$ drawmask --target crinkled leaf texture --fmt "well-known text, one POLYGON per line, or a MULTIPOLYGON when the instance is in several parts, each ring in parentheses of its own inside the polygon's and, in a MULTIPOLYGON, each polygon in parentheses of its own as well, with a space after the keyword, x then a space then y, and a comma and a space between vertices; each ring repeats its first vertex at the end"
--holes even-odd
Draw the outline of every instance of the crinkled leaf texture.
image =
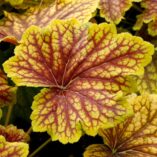
POLYGON ((153 56, 153 59, 151 63, 145 67, 145 70, 144 75, 134 77, 137 83, 137 87, 139 92, 142 93, 148 92, 149 93, 157 93, 157 53, 156 55, 157 51, 153 56))
POLYGON ((118 101, 122 94, 121 94, 120 90, 127 92, 131 89, 131 85, 129 82, 128 76, 142 74, 144 69, 143 66, 147 65, 150 62, 154 49, 152 45, 138 37, 131 36, 130 34, 126 33, 117 34, 114 25, 104 23, 99 25, 89 23, 84 25, 73 18, 70 20, 54 20, 50 25, 43 29, 35 26, 30 27, 24 34, 20 45, 15 48, 15 56, 4 63, 4 68, 8 75, 18 86, 49 87, 41 90, 39 94, 35 96, 32 108, 33 112, 31 116, 32 122, 32 126, 34 131, 42 132, 46 131, 52 136, 52 140, 58 140, 64 143, 70 142, 70 143, 78 141, 83 132, 93 136, 97 134, 99 128, 107 128, 115 126, 118 123, 131 114, 130 106, 118 101))
POLYGON ((144 94, 145 95, 133 97, 129 99, 129 101, 132 105, 135 114, 131 117, 126 120, 125 122, 118 125, 115 128, 106 130, 102 130, 100 131, 100 135, 104 140, 104 145, 102 144, 98 144, 92 145, 88 147, 87 148, 84 154, 84 157, 156 157, 157 155, 157 95, 153 94, 152 95, 144 94))
POLYGON ((144 12, 140 15, 137 16, 137 21, 134 27, 135 30, 139 30, 142 27, 143 23, 148 23, 148 31, 150 35, 155 36, 157 35, 157 0, 143 0, 141 3, 142 7, 146 8, 145 9, 144 12))
POLYGON ((29 152, 29 148, 27 143, 24 143, 28 141, 29 137, 23 130, 19 129, 18 129, 14 126, 13 125, 9 125, 6 127, 0 125, 0 156, 3 157, 27 157, 27 156, 29 152))
MULTIPOLYGON (((15 87, 8 86, 7 79, 7 78, 1 69, 0 70, 0 107, 2 107, 6 105, 11 105, 15 104, 16 100, 16 92, 17 88, 15 87)), ((2 115, 2 111, 0 111, 0 118, 2 115)))
POLYGON ((115 22, 113 23, 118 24, 122 19, 126 11, 132 6, 132 2, 139 2, 142 0, 100 0, 99 9, 100 7, 100 15, 105 18, 108 22, 115 22))
POLYGON ((0 41, 4 41, 13 43, 14 44, 18 43, 20 40, 24 31, 30 26, 32 25, 36 25, 40 27, 43 27, 47 25, 51 20, 56 19, 63 19, 76 18, 82 22, 83 23, 85 23, 89 21, 89 20, 92 16, 92 14, 96 9, 98 5, 98 0, 59 0, 57 1, 51 5, 42 8, 42 6, 36 7, 31 8, 24 13, 22 14, 13 13, 5 12, 5 18, 0 21, 0 41))
POLYGON ((21 129, 17 129, 17 127, 12 125, 9 125, 5 127, 1 125, 0 126, 0 135, 4 136, 7 141, 10 142, 27 142, 29 141, 29 137, 28 134, 27 134, 21 129))
POLYGON ((0 156, 3 157, 27 157, 28 153, 29 153, 28 148, 29 150, 28 145, 28 144, 21 142, 7 142, 4 137, 0 135, 0 156))

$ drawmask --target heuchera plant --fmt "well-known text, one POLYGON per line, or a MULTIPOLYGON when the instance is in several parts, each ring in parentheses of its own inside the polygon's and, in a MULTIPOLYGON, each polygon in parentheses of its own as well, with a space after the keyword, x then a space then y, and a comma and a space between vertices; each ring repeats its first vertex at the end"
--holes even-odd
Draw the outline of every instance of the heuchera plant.
POLYGON ((49 145, 55 141, 59 141, 62 145, 70 143, 79 143, 83 146, 82 150, 77 150, 81 155, 70 152, 66 157, 75 157, 79 156, 90 157, 157 157, 157 65, 155 49, 157 44, 157 0, 46 0, 0 0, 0 112, 0 157, 32 157, 36 155, 43 156, 39 151, 47 145, 51 152, 55 151, 55 145, 49 145), (51 136, 47 140, 40 145, 34 144, 43 141, 47 136, 51 136), (88 141, 88 136, 96 141, 88 141), (103 138, 103 143, 100 139, 99 136, 103 138))

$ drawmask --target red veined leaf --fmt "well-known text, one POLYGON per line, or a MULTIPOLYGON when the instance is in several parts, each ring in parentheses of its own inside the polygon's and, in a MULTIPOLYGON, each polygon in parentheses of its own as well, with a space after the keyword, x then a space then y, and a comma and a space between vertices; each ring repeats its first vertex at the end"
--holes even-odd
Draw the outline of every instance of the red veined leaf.
POLYGON ((113 23, 118 24, 122 19, 126 11, 130 9, 129 8, 132 6, 132 2, 139 2, 142 0, 100 0, 100 6, 99 4, 100 10, 100 15, 105 18, 108 22, 115 22, 113 23))
POLYGON ((4 136, 7 141, 10 142, 28 142, 29 138, 28 134, 27 134, 21 129, 17 129, 17 127, 13 125, 9 125, 5 127, 1 125, 0 126, 0 135, 4 136))
POLYGON ((133 75, 138 75, 142 74, 144 69, 143 66, 147 65, 150 62, 153 51, 153 46, 138 37, 134 37, 127 33, 116 34, 115 25, 103 23, 99 25, 95 24, 85 24, 83 25, 73 18, 72 20, 54 20, 50 25, 43 29, 35 26, 30 27, 24 34, 20 45, 15 48, 15 56, 4 63, 4 68, 8 75, 19 86, 48 87, 43 89, 35 98, 32 106, 33 112, 31 116, 32 122, 33 130, 41 132, 46 131, 52 136, 52 140, 56 140, 59 139, 62 143, 73 142, 77 141, 82 134, 82 130, 89 135, 96 135, 98 130, 100 127, 105 128, 111 127, 123 120, 126 116, 130 115, 131 110, 128 105, 116 101, 122 96, 118 91, 122 90, 126 92, 130 90, 131 86, 129 82, 128 76, 133 75))
POLYGON ((15 104, 16 100, 16 89, 17 89, 16 87, 12 87, 8 86, 7 79, 7 78, 3 72, 2 71, 1 69, 0 72, 0 107, 1 107, 5 105, 11 105, 15 104))
POLYGON ((92 17, 92 13, 96 10, 98 4, 98 0, 65 0, 59 1, 59 0, 54 3, 53 4, 46 7, 39 6, 37 7, 31 8, 24 13, 22 14, 13 13, 5 12, 5 18, 0 21, 0 37, 2 42, 4 40, 8 42, 16 43, 20 40, 23 33, 28 27, 32 25, 36 25, 42 27, 46 26, 51 20, 56 19, 63 19, 76 18, 82 22, 83 23, 88 22, 91 17, 92 17), (9 41, 11 40, 8 41, 8 37, 9 39, 11 38, 13 40, 9 41))
POLYGON ((135 79, 137 83, 138 92, 139 90, 141 94, 142 93, 146 93, 144 92, 153 93, 157 93, 157 54, 155 53, 153 57, 153 59, 151 63, 145 67, 145 70, 144 75, 140 76, 136 76, 135 79))
POLYGON ((148 23, 148 30, 149 34, 153 36, 157 35, 157 0, 143 0, 141 3, 142 7, 146 8, 145 9, 145 10, 142 14, 137 16, 137 21, 134 27, 135 30, 139 30, 142 27, 143 23, 148 23))
POLYGON ((29 153, 28 148, 28 144, 21 142, 7 142, 5 138, 4 137, 0 135, 0 153, 1 157, 27 157, 28 153, 29 153))
POLYGON ((22 129, 17 129, 17 127, 12 125, 9 125, 5 127, 1 125, 0 126, 0 156, 3 157, 27 157, 29 151, 28 144, 26 143, 29 139, 28 133, 27 135, 22 129))
POLYGON ((157 118, 157 95, 151 95, 145 94, 141 96, 137 96, 129 99, 129 101, 132 105, 134 112, 134 116, 130 117, 124 122, 120 124, 119 124, 114 128, 106 130, 101 130, 99 134, 101 135, 104 140, 104 144, 92 145, 88 147, 87 148, 84 154, 84 157, 138 157, 153 157, 157 156, 157 124, 156 126, 157 118))

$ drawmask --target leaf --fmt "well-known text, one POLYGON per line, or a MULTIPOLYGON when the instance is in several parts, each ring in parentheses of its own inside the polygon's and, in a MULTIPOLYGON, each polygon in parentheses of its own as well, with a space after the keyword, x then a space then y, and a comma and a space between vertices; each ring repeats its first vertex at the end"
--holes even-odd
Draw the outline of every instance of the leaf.
POLYGON ((28 142, 29 140, 29 135, 25 133, 22 129, 17 129, 17 127, 13 125, 9 125, 5 127, 1 125, 0 126, 0 135, 4 136, 5 138, 8 142, 28 142))
POLYGON ((2 110, 0 108, 0 120, 2 117, 2 110))
POLYGON ((153 59, 151 63, 145 67, 145 71, 144 75, 140 76, 136 76, 135 79, 137 83, 138 92, 139 90, 141 94, 142 93, 146 92, 151 93, 157 93, 157 57, 156 52, 153 57, 153 59))
POLYGON ((12 157, 10 156, 15 157, 27 157, 28 153, 29 153, 28 148, 28 144, 21 142, 7 142, 4 137, 0 135, 0 151, 1 157, 12 157))
POLYGON ((14 6, 15 4, 15 6, 18 5, 22 4, 23 2, 23 0, 5 0, 5 1, 10 3, 10 4, 14 6))
POLYGON ((131 96, 128 100, 132 106, 135 114, 124 122, 120 124, 119 124, 114 128, 106 130, 101 130, 100 133, 104 141, 104 145, 92 145, 87 148, 85 154, 84 152, 84 157, 92 157, 90 156, 99 157, 110 157, 108 156, 117 157, 153 157, 157 156, 157 124, 156 126, 157 118, 157 95, 153 94, 152 95, 146 94, 141 95, 143 96, 131 96))
POLYGON ((127 10, 129 10, 132 5, 132 2, 139 2, 142 0, 100 0, 100 6, 99 4, 100 10, 100 16, 105 18, 108 22, 114 22, 116 24, 120 23, 120 22, 123 18, 124 15, 127 10))
POLYGON ((16 100, 16 92, 17 88, 15 87, 8 86, 7 79, 7 78, 2 71, 1 69, 0 72, 0 107, 3 107, 5 105, 11 105, 15 104, 16 100))
POLYGON ((29 135, 25 133, 22 129, 17 129, 17 127, 12 125, 9 125, 5 127, 1 125, 0 126, 0 156, 3 157, 27 157, 29 151, 28 144, 25 142, 28 142, 29 138, 29 135))
POLYGON ((32 122, 33 130, 41 132, 47 131, 52 136, 52 140, 56 140, 58 139, 63 143, 78 141, 81 136, 83 131, 89 135, 96 135, 99 128, 107 128, 112 127, 131 114, 131 110, 128 105, 120 102, 117 102, 122 95, 120 90, 127 91, 131 90, 131 85, 128 81, 128 76, 133 75, 138 75, 143 73, 143 66, 147 65, 150 62, 153 51, 153 46, 138 37, 134 37, 127 33, 116 34, 115 25, 103 23, 99 25, 95 24, 83 24, 74 19, 70 20, 54 20, 50 25, 45 28, 41 29, 35 26, 30 27, 24 34, 21 41, 21 44, 15 48, 15 56, 11 58, 3 64, 4 68, 8 75, 19 86, 46 87, 50 87, 42 89, 40 93, 35 96, 32 108, 33 112, 31 116, 32 122))
POLYGON ((3 18, 0 22, 0 41, 4 40, 8 42, 14 43, 18 43, 20 40, 23 33, 28 27, 32 25, 36 25, 40 27, 43 27, 47 25, 51 20, 56 19, 63 19, 76 18, 82 22, 83 23, 87 23, 92 16, 92 11, 93 13, 96 9, 98 4, 98 0, 61 0, 63 1, 58 1, 55 3, 46 7, 41 8, 40 6, 31 8, 24 13, 22 14, 13 13, 5 12, 5 18, 3 18), (7 39, 9 38, 10 40, 7 39))
POLYGON ((146 24, 148 23, 148 31, 150 35, 155 36, 157 35, 157 0, 143 0, 141 3, 142 7, 146 9, 142 12, 143 13, 137 16, 137 21, 134 27, 134 30, 140 30, 141 26, 142 28, 143 23, 147 23, 146 24))
MULTIPOLYGON (((49 5, 53 3, 54 3, 55 0, 5 0, 7 1, 5 2, 9 2, 14 8, 19 9, 28 9, 29 7, 33 7, 39 5, 39 6, 44 5, 49 5)), ((64 0, 62 1, 66 1, 68 0, 64 0)), ((60 1, 58 0, 56 0, 56 1, 60 1)))

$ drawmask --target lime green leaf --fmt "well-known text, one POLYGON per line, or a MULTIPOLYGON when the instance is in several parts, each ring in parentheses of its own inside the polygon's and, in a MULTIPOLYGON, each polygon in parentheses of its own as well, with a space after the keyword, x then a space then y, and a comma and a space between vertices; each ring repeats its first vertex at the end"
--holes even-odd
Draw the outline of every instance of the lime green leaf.
POLYGON ((0 120, 2 116, 2 110, 0 108, 0 120))
POLYGON ((5 0, 5 1, 10 3, 12 5, 19 5, 23 3, 23 0, 5 0))
POLYGON ((149 93, 157 93, 157 55, 155 54, 154 54, 152 62, 147 66, 145 67, 145 71, 144 75, 135 77, 136 83, 137 81, 137 86, 139 92, 140 90, 140 93, 148 92, 149 93))
POLYGON ((131 96, 133 97, 127 100, 132 104, 132 105, 135 115, 127 119, 124 123, 118 124, 115 128, 106 130, 102 130, 100 131, 100 135, 104 140, 104 145, 92 145, 87 148, 85 154, 84 152, 84 157, 110 157, 108 156, 117 157, 153 157, 157 156, 157 124, 156 126, 157 118, 157 95, 151 95, 145 94, 141 96, 131 96))
POLYGON ((142 7, 145 8, 144 12, 141 14, 137 16, 137 21, 134 27, 134 30, 138 30, 142 27, 143 23, 148 23, 148 31, 150 35, 155 36, 157 35, 157 0, 143 0, 141 3, 142 7))
POLYGON ((22 14, 12 13, 5 12, 5 18, 0 21, 0 41, 4 40, 8 42, 14 43, 18 43, 19 39, 20 40, 23 33, 28 27, 32 25, 36 25, 42 27, 46 26, 52 19, 63 19, 76 18, 82 22, 83 23, 88 22, 91 17, 92 17, 92 13, 96 10, 98 4, 98 0, 71 0, 65 1, 67 0, 61 0, 63 1, 58 1, 55 3, 46 7, 41 8, 43 7, 42 6, 31 8, 26 12, 22 14), (9 38, 10 39, 11 37, 11 41, 6 40, 9 38))
POLYGON ((122 19, 126 11, 130 9, 129 8, 132 6, 132 2, 139 2, 142 0, 100 0, 100 6, 99 4, 100 10, 100 15, 105 18, 108 22, 115 22, 113 23, 118 24, 122 19))
POLYGON ((2 71, 1 69, 0 71, 0 107, 1 107, 5 105, 11 105, 15 104, 16 100, 16 92, 17 88, 16 87, 12 87, 8 86, 7 79, 7 78, 2 71))
POLYGON ((28 145, 28 144, 21 142, 7 142, 5 138, 4 137, 0 135, 0 153, 1 157, 12 157, 10 156, 15 157, 27 157, 28 153, 29 153, 28 148, 29 150, 28 145))
POLYGON ((131 110, 130 110, 129 106, 123 103, 117 102, 122 95, 120 90, 127 92, 131 89, 131 85, 128 80, 128 76, 133 75, 138 75, 143 74, 144 66, 150 62, 153 51, 153 46, 138 37, 134 37, 127 33, 116 34, 115 25, 103 23, 99 25, 95 24, 83 24, 73 19, 64 21, 58 20, 54 20, 50 25, 43 29, 35 26, 30 27, 23 35, 20 45, 15 48, 15 56, 4 63, 4 68, 8 75, 19 86, 46 87, 35 97, 32 108, 33 112, 31 116, 32 122, 33 130, 42 132, 46 131, 52 136, 52 140, 56 140, 58 139, 63 143, 78 141, 83 131, 89 135, 96 135, 100 127, 105 128, 113 127, 116 124, 123 120, 126 116, 130 115, 131 110))

